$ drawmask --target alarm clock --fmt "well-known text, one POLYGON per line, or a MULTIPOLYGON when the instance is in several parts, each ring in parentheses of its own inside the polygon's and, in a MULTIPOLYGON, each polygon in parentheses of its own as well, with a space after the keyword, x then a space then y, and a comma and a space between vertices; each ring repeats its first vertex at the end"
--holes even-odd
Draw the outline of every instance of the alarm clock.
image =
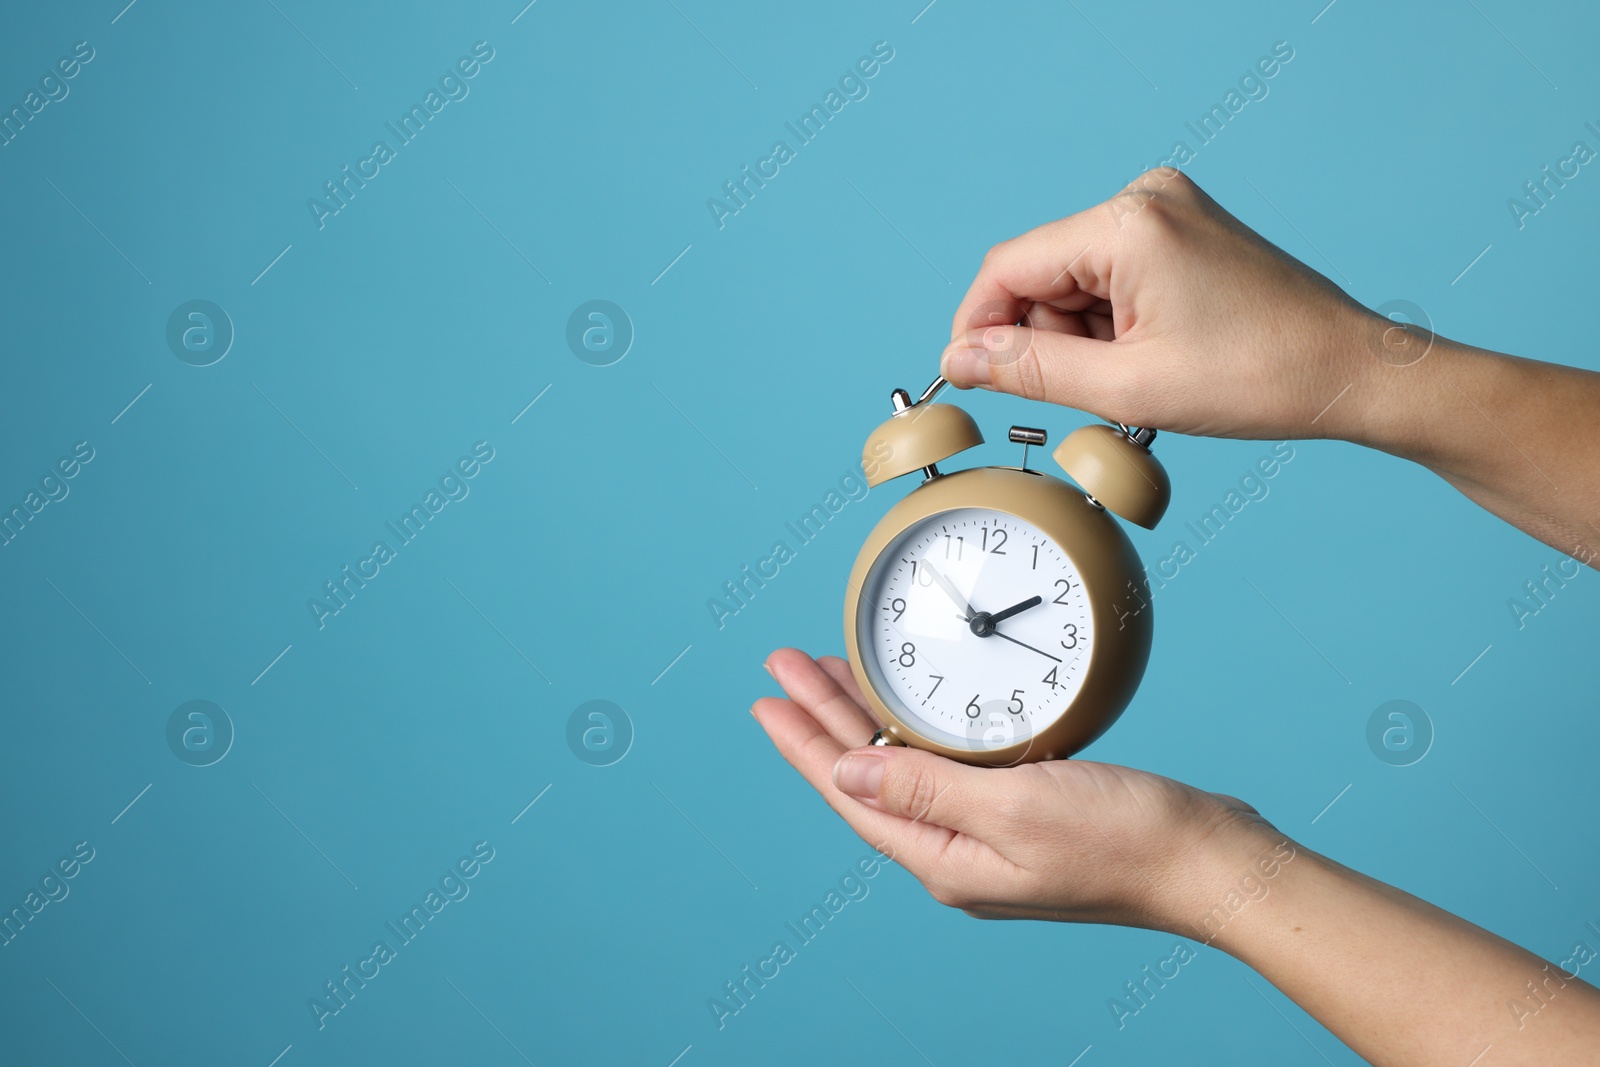
POLYGON ((1075 429, 1054 451, 1053 459, 1077 485, 1028 467, 1028 449, 1046 444, 1045 431, 1014 425, 1009 440, 1023 446, 1022 464, 942 472, 936 464, 984 442, 973 417, 954 405, 933 401, 946 382, 941 376, 914 403, 903 389, 892 392, 894 414, 870 435, 863 453, 868 486, 920 472, 922 483, 889 510, 868 536, 850 573, 844 607, 845 639, 854 676, 880 726, 874 745, 908 745, 972 764, 999 766, 1069 757, 1099 737, 1122 713, 1142 677, 1151 649, 1153 612, 1137 588, 1144 568, 1116 517, 1153 529, 1171 500, 1170 479, 1149 448, 1156 431, 1100 423, 1075 429))

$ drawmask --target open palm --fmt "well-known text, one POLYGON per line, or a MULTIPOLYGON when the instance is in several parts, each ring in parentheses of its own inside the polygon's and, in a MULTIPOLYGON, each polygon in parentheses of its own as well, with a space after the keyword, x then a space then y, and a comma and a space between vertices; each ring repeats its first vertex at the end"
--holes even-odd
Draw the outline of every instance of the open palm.
POLYGON ((770 656, 766 666, 790 697, 759 699, 751 710, 783 756, 866 841, 910 871, 938 901, 983 918, 1029 918, 1169 928, 1189 926, 1211 903, 1185 857, 1220 833, 1244 840, 1269 828, 1247 804, 1152 774, 1109 764, 1068 760, 1001 768, 978 768, 914 749, 865 747, 877 728, 845 660, 782 649, 770 656))

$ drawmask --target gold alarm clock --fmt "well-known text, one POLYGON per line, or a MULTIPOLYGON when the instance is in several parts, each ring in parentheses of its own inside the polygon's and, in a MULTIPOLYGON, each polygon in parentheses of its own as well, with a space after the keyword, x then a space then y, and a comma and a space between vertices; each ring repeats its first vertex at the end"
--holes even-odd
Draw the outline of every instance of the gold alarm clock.
POLYGON ((936 464, 984 441, 973 418, 957 406, 933 402, 945 382, 941 376, 914 403, 903 389, 891 394, 895 413, 869 436, 863 458, 869 486, 919 472, 923 482, 889 511, 868 536, 850 574, 844 609, 845 638, 855 678, 881 726, 872 744, 914 746, 969 763, 999 766, 1071 756, 1103 733, 1124 710, 1142 677, 1152 644, 1152 609, 1138 591, 1143 567, 1129 539, 1113 516, 1153 529, 1171 500, 1170 478, 1149 449, 1156 431, 1108 425, 1086 425, 1069 434, 1052 455, 1077 486, 1027 466, 1027 449, 1047 442, 1044 430, 1012 426, 1009 439, 1023 446, 1022 465, 941 472, 936 464))

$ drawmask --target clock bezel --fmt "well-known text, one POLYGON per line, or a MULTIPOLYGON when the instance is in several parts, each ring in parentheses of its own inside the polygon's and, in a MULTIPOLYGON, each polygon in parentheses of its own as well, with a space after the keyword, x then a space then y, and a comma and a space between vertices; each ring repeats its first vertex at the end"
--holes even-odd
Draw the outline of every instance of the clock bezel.
POLYGON ((1147 666, 1153 631, 1153 611, 1147 595, 1134 600, 1142 567, 1130 540, 1114 518, 1088 501, 1082 491, 1046 473, 1007 467, 980 467, 934 476, 893 506, 868 535, 849 575, 844 614, 846 648, 854 677, 879 724, 898 741, 969 764, 1003 766, 1067 757, 1088 746, 1116 721, 1131 699, 1147 666), (1095 636, 1080 690, 1048 727, 1012 744, 981 751, 952 746, 929 737, 896 715, 876 690, 865 669, 858 631, 861 594, 872 565, 905 530, 938 514, 963 508, 986 508, 1026 521, 1054 543, 1079 572, 1093 622, 1095 636))

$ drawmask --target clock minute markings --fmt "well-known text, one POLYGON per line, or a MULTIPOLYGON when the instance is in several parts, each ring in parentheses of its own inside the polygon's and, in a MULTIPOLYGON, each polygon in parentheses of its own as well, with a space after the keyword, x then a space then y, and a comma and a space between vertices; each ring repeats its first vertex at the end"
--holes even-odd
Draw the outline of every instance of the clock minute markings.
MULTIPOLYGON (((899 613, 892 619, 886 619, 883 631, 886 636, 886 643, 896 667, 896 673, 903 674, 906 668, 905 658, 911 657, 913 666, 917 657, 924 654, 915 649, 914 644, 907 640, 896 653, 894 637, 890 635, 891 630, 901 638, 905 638, 906 634, 893 624, 905 613, 905 599, 896 597, 890 604, 900 603, 899 613)), ((934 680, 934 685, 921 700, 921 706, 925 706, 946 676, 930 672, 927 676, 934 680)), ((901 562, 912 566, 913 584, 915 584, 915 562, 902 557, 901 562)), ((890 606, 883 606, 879 608, 886 613, 895 609, 890 606)))

